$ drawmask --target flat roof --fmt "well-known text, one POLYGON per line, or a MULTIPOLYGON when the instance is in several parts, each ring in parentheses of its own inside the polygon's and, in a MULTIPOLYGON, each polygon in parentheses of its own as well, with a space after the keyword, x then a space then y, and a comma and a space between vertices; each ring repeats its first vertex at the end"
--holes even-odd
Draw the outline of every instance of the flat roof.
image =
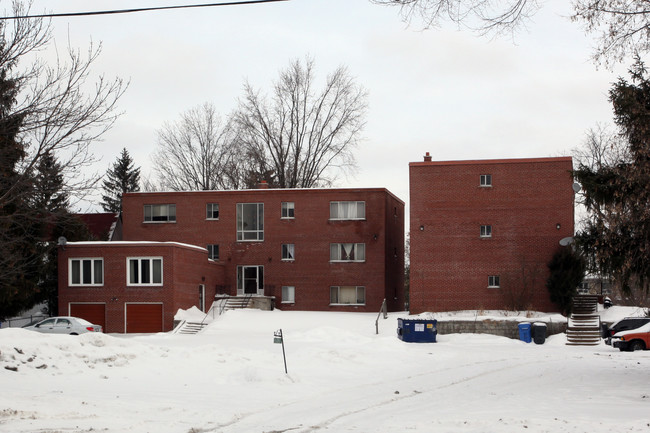
POLYGON ((563 156, 561 157, 550 157, 528 158, 491 159, 475 160, 462 160, 440 161, 421 161, 409 163, 409 166, 437 166, 460 165, 471 165, 494 164, 506 164, 529 163, 548 163, 565 161, 572 162, 572 156, 563 156))

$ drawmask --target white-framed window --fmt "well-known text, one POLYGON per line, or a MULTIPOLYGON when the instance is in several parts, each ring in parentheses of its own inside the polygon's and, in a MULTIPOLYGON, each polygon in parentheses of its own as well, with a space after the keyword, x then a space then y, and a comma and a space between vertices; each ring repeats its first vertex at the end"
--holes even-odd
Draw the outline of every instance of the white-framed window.
POLYGON ((176 222, 176 204, 152 204, 150 205, 144 205, 144 222, 176 222))
POLYGON ((491 288, 499 288, 500 286, 500 277, 497 275, 492 275, 488 276, 488 287, 491 288))
POLYGON ((206 219, 211 220, 218 220, 219 218, 219 204, 217 203, 207 203, 206 206, 206 219))
POLYGON ((365 211, 365 201, 334 201, 330 203, 330 220, 365 220, 366 216, 365 211))
POLYGON ((254 294, 263 295, 264 291, 264 267, 262 266, 252 265, 254 266, 237 266, 237 294, 239 295, 254 294))
POLYGON ((237 203, 237 241, 264 241, 264 203, 237 203))
POLYGON ((212 260, 219 260, 219 245, 217 244, 208 244, 207 246, 208 254, 208 258, 212 260))
POLYGON ((103 258, 69 258, 69 286, 103 286, 103 258))
POLYGON ((295 303, 295 287, 293 286, 282 286, 282 294, 281 303, 295 303))
POLYGON ((361 286, 330 286, 330 305, 365 305, 365 287, 361 286))
POLYGON ((492 185, 492 175, 490 174, 481 174, 480 177, 480 186, 483 187, 491 187, 492 185))
POLYGON ((337 262, 361 262, 365 261, 365 243, 332 243, 330 246, 330 261, 337 262))
POLYGON ((492 236, 492 226, 490 225, 481 225, 480 228, 480 237, 484 238, 488 238, 492 236))
POLYGON ((294 244, 282 244, 282 260, 285 261, 291 261, 295 260, 295 248, 294 244))
POLYGON ((281 218, 284 219, 291 219, 295 218, 295 206, 294 202, 282 202, 281 205, 281 218))
POLYGON ((127 260, 127 286, 161 286, 163 283, 163 269, 162 265, 163 261, 162 257, 129 257, 127 260))

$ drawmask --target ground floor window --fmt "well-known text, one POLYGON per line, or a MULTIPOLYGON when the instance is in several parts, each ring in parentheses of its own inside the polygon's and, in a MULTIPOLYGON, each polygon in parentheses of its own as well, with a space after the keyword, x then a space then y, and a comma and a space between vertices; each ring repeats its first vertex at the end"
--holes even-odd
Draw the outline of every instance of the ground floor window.
POLYGON ((488 287, 493 288, 499 288, 500 286, 500 277, 497 275, 490 275, 488 278, 488 287))
POLYGON ((256 294, 263 295, 264 291, 263 289, 264 285, 264 266, 237 266, 237 295, 256 294))
POLYGON ((330 304, 357 305, 365 305, 365 287, 361 286, 332 286, 330 289, 330 304))
POLYGON ((155 258, 144 257, 140 258, 128 258, 128 275, 127 277, 128 285, 162 285, 163 278, 162 275, 162 258, 155 258))
POLYGON ((284 303, 295 303, 295 287, 293 286, 282 286, 282 297, 281 302, 284 303))

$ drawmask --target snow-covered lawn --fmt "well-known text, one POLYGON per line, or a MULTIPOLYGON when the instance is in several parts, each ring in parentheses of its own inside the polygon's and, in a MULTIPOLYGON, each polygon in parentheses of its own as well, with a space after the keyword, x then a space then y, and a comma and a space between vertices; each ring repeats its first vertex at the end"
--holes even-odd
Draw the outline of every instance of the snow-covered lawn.
POLYGON ((397 318, 406 314, 391 314, 387 320, 379 319, 380 335, 375 335, 375 314, 296 312, 240 310, 228 312, 198 335, 161 334, 134 336, 87 334, 78 337, 44 335, 20 329, 0 329, 0 432, 180 432, 410 432, 650 432, 650 351, 624 353, 603 344, 593 347, 566 347, 564 334, 551 337, 542 346, 489 335, 460 334, 440 335, 436 344, 405 343, 396 338, 397 318), (273 331, 283 328, 289 375, 284 372, 281 344, 273 344, 273 331), (4 367, 18 367, 15 372, 4 367))

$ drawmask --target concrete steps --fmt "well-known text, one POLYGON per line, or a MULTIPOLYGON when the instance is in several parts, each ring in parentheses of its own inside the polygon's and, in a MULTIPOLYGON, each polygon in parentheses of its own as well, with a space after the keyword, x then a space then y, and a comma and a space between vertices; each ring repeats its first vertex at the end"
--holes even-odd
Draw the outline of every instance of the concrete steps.
POLYGON ((598 297, 593 295, 577 295, 573 301, 573 314, 568 318, 567 331, 567 345, 578 345, 585 346, 598 345, 601 339, 600 328, 600 317, 598 314, 598 297))

